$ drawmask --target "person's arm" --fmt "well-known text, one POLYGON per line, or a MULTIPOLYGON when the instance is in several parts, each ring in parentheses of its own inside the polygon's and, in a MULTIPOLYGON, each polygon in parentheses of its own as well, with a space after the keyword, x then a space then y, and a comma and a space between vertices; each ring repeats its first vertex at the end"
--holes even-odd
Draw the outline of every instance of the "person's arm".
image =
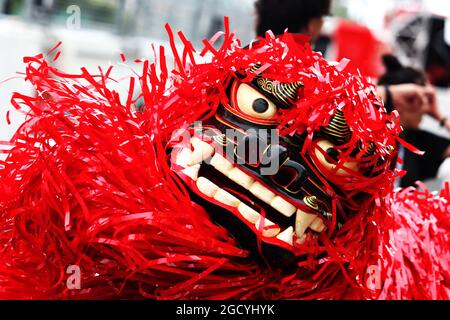
POLYGON ((422 115, 426 112, 427 98, 425 87, 414 84, 401 84, 397 85, 386 85, 378 87, 377 92, 384 102, 387 111, 391 112, 395 109, 399 113, 402 126, 408 128, 418 128, 422 118, 422 115))
MULTIPOLYGON (((443 127, 447 129, 449 132, 450 130, 450 119, 446 118, 448 117, 443 117, 441 121, 440 122, 441 127, 443 127)), ((450 157, 450 152, 449 155, 450 157)))
POLYGON ((428 100, 430 99, 430 95, 435 99, 435 95, 434 91, 430 91, 430 88, 421 86, 414 84, 401 84, 397 85, 393 85, 383 86, 378 87, 377 92, 378 94, 385 102, 392 103, 392 106, 387 107, 395 107, 396 110, 403 111, 420 111, 423 107, 423 106, 428 104, 428 100))
POLYGON ((426 91, 428 106, 426 113, 432 117, 437 121, 438 121, 441 127, 446 129, 450 132, 450 119, 444 116, 439 109, 437 102, 437 97, 435 89, 430 85, 427 85, 426 90, 426 91))

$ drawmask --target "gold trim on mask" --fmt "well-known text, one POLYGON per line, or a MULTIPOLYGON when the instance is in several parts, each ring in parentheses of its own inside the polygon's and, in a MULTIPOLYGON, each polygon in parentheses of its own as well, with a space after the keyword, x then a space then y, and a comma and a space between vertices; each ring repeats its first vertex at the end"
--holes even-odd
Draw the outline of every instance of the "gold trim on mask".
POLYGON ((304 203, 309 207, 313 209, 318 210, 319 208, 319 202, 316 196, 306 196, 303 200, 304 203))
POLYGON ((376 147, 375 143, 371 142, 373 143, 370 143, 369 147, 363 157, 367 157, 371 156, 375 153, 376 149, 376 147))
POLYGON ((225 134, 220 134, 215 136, 214 135, 213 140, 220 145, 225 146, 227 145, 227 139, 225 134))
POLYGON ((352 134, 352 133, 348 125, 344 115, 342 111, 337 110, 334 116, 330 120, 327 126, 326 126, 321 129, 322 133, 328 135, 333 138, 339 143, 343 143, 348 142, 352 134))
MULTIPOLYGON (((274 84, 273 80, 257 75, 253 81, 253 83, 256 87, 269 94, 276 101, 282 104, 285 108, 289 108, 293 106, 294 102, 298 99, 298 91, 303 85, 303 83, 299 81, 288 83, 282 83, 274 84)), ((250 73, 253 73, 262 66, 257 64, 250 69, 250 73)))

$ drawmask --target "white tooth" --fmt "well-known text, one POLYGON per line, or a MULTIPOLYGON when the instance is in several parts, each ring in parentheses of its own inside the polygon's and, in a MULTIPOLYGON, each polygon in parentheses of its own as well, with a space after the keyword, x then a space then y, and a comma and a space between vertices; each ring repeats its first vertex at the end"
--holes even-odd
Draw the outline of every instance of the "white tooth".
POLYGON ((289 245, 293 245, 293 227, 289 227, 277 236, 276 238, 280 240, 289 244, 289 245))
POLYGON ((191 160, 189 164, 191 166, 200 163, 213 155, 215 150, 212 146, 196 137, 193 137, 190 141, 194 149, 192 153, 191 160))
POLYGON ((191 150, 187 148, 183 148, 181 151, 180 150, 176 156, 176 158, 175 163, 180 166, 184 168, 188 167, 188 165, 191 161, 192 156, 192 152, 191 150))
POLYGON ((270 204, 273 199, 275 198, 275 194, 265 187, 260 183, 256 181, 253 184, 250 188, 249 191, 258 198, 269 204, 270 204))
POLYGON ((223 174, 228 177, 230 173, 233 168, 233 165, 225 158, 221 155, 217 153, 211 158, 210 165, 212 165, 215 169, 223 174))
POLYGON ((198 164, 191 167, 188 167, 182 170, 182 173, 191 178, 192 180, 197 181, 198 177, 198 175, 200 168, 200 164, 198 164))
POLYGON ((259 221, 256 221, 255 225, 258 230, 262 231, 262 235, 266 237, 274 237, 279 234, 281 230, 280 229, 279 227, 275 228, 268 228, 271 226, 275 225, 273 222, 268 219, 261 216, 260 216, 258 220, 259 221))
POLYGON ((307 229, 315 219, 318 216, 314 214, 307 213, 299 209, 297 211, 295 226, 295 231, 299 239, 302 238, 302 237, 307 229))
POLYGON ((260 216, 260 214, 256 211, 245 204, 241 202, 238 207, 238 210, 245 219, 250 222, 254 224, 259 220, 260 216))
POLYGON ((282 198, 278 196, 276 196, 270 203, 271 206, 287 217, 291 217, 296 211, 296 207, 291 204, 282 198))
POLYGON ((219 189, 214 196, 214 199, 226 205, 233 207, 238 207, 241 201, 228 192, 222 189, 219 189))
POLYGON ((253 179, 241 170, 237 168, 233 168, 229 173, 228 178, 246 189, 250 189, 250 188, 254 182, 254 179, 253 179))
POLYGON ((304 244, 306 242, 307 236, 308 235, 304 234, 302 236, 297 238, 296 243, 300 244, 304 244))
POLYGON ((203 177, 199 177, 196 183, 198 190, 207 196, 212 198, 219 189, 220 188, 209 180, 203 177))
POLYGON ((324 223, 321 218, 317 217, 316 218, 311 224, 309 228, 316 232, 320 233, 324 231, 326 227, 324 223))

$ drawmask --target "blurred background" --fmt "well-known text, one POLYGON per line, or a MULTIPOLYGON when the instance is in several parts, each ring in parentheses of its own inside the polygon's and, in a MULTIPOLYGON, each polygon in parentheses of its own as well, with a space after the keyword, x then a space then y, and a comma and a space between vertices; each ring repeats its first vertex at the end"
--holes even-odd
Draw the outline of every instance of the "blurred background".
MULTIPOLYGON (((92 69, 99 65, 104 67, 121 62, 119 53, 124 53, 129 61, 142 57, 152 59, 150 43, 166 44, 168 40, 164 26, 167 21, 174 31, 180 30, 199 47, 202 39, 210 37, 223 28, 223 16, 229 16, 232 28, 236 31, 243 44, 250 42, 255 35, 254 31, 255 17, 254 0, 30 0, 0 0, 0 140, 8 140, 23 120, 23 115, 17 112, 10 113, 12 125, 6 126, 4 121, 7 110, 11 110, 9 99, 13 91, 32 92, 21 80, 14 78, 17 71, 23 71, 22 57, 49 51, 58 41, 63 41, 62 54, 57 63, 60 68, 75 73, 82 65, 92 69)), ((433 0, 333 0, 332 15, 327 18, 316 48, 330 60, 339 60, 344 57, 350 58, 364 75, 376 79, 384 72, 380 57, 386 53, 394 53, 402 63, 425 70, 430 81, 437 87, 439 104, 444 114, 450 116, 450 1, 433 0)), ((450 134, 435 121, 425 116, 421 124, 422 128, 450 139, 450 134)), ((123 66, 116 70, 119 76, 130 72, 129 68, 123 66)))

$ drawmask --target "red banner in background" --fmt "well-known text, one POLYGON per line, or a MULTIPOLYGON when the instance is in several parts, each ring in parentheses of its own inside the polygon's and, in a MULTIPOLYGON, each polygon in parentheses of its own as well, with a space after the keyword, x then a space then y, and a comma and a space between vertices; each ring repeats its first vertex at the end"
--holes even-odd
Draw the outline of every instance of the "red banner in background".
POLYGON ((348 71, 356 74, 358 69, 363 76, 377 78, 382 74, 383 70, 381 60, 381 56, 389 51, 386 45, 376 38, 368 27, 349 21, 341 21, 336 28, 332 37, 336 50, 336 56, 335 60, 339 61, 344 58, 352 60, 347 70, 348 71))

